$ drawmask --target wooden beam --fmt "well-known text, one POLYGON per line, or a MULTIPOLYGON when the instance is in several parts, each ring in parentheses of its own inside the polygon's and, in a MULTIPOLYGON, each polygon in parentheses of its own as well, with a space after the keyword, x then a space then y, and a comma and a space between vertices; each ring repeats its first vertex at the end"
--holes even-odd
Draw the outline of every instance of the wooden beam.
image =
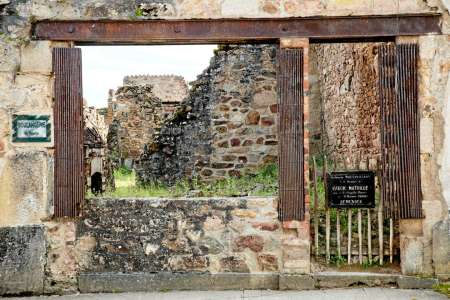
POLYGON ((293 18, 263 19, 216 19, 194 20, 167 20, 123 21, 103 20, 95 21, 41 21, 34 24, 33 31, 34 39, 45 40, 74 41, 79 43, 96 44, 173 44, 179 43, 188 44, 232 42, 240 43, 254 41, 275 41, 281 38, 298 37, 306 37, 314 39, 359 38, 378 38, 400 36, 409 36, 441 33, 440 14, 421 14, 416 15, 359 16, 337 17, 293 18))

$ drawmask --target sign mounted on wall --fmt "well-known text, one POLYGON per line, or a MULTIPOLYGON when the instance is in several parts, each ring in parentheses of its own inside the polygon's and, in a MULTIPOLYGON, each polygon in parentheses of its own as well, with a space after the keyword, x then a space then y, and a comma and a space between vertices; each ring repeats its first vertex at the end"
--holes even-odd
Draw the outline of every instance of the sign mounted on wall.
POLYGON ((13 115, 12 125, 13 129, 13 133, 12 142, 25 143, 31 143, 35 142, 39 143, 46 142, 51 142, 51 124, 49 115, 13 115))
POLYGON ((327 189, 327 200, 329 208, 371 208, 375 207, 375 176, 374 172, 368 171, 354 171, 350 172, 332 172, 328 174, 326 179, 327 189))

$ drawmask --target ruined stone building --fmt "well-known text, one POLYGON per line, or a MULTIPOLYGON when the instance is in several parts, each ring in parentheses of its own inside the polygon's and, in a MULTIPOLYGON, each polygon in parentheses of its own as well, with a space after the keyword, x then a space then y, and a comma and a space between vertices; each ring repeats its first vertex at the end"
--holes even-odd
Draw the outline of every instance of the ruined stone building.
POLYGON ((126 76, 123 80, 124 85, 144 85, 149 84, 153 86, 153 92, 155 96, 161 99, 163 112, 163 118, 167 118, 170 114, 174 112, 179 105, 181 101, 187 97, 188 93, 188 88, 187 84, 185 80, 182 76, 170 75, 134 75, 130 76, 126 76))
MULTIPOLYGON (((440 0, 244 0, 185 0, 87 1, 1 0, 0 9, 0 295, 123 292, 188 289, 289 290, 374 285, 431 287, 439 279, 450 280, 450 18, 448 1, 440 0), (168 122, 163 119, 163 101, 152 85, 124 85, 111 94, 111 109, 105 117, 115 138, 108 139, 116 167, 129 159, 139 160, 136 166, 142 182, 158 179, 173 181, 184 176, 200 176, 205 179, 243 174, 263 163, 282 158, 291 165, 280 171, 285 195, 261 197, 147 198, 84 198, 85 168, 81 140, 83 117, 81 44, 176 44, 227 43, 240 45, 219 48, 209 67, 198 77, 168 122), (389 128, 391 133, 401 127, 415 133, 395 146, 411 153, 410 160, 383 164, 383 168, 414 163, 413 172, 397 172, 397 182, 388 174, 381 174, 381 180, 390 180, 391 187, 405 187, 414 181, 415 200, 392 192, 372 219, 380 219, 380 231, 373 229, 365 238, 390 240, 389 225, 396 223, 395 239, 399 241, 399 270, 390 274, 329 274, 316 267, 312 250, 313 202, 310 196, 310 162, 312 154, 323 151, 340 159, 353 155, 372 158, 380 155, 377 149, 381 133, 375 125, 387 109, 372 102, 379 96, 371 83, 383 77, 390 84, 384 88, 397 95, 405 90, 405 80, 400 73, 407 68, 410 73, 412 109, 408 111, 412 126, 399 126, 398 115, 390 114, 397 124, 389 128), (372 44, 335 44, 349 39, 360 43, 370 41, 396 45, 384 50, 385 57, 398 59, 395 64, 385 64, 381 73, 374 65, 381 61, 372 44), (292 146, 296 151, 276 151, 284 145, 292 146), (291 140, 279 134, 284 126, 286 136, 295 131, 291 140), (398 209, 392 214, 385 213, 396 204, 398 209), (277 105, 277 90, 283 100, 277 105), (247 44, 250 38, 258 45, 247 44)), ((357 218, 353 215, 349 236, 353 246, 347 254, 350 261, 359 256, 351 250, 358 249, 357 218)), ((104 137, 99 131, 86 130, 86 140, 94 149, 104 137)), ((388 249, 372 256, 376 263, 382 257, 389 261, 388 249)), ((400 149, 391 145, 389 151, 400 149)))
MULTIPOLYGON (((144 183, 154 180, 172 181, 179 179, 194 177, 213 180, 255 172, 264 164, 277 162, 278 139, 277 134, 276 47, 269 45, 248 45, 244 46, 220 46, 210 65, 192 84, 192 89, 173 118, 165 121, 153 140, 149 141, 137 167, 139 180, 144 183)), ((311 72, 310 76, 311 86, 310 102, 311 106, 310 140, 311 154, 318 156, 325 155, 337 161, 349 160, 349 168, 355 168, 355 161, 370 160, 373 167, 380 153, 379 118, 379 107, 377 93, 378 80, 375 69, 376 65, 375 44, 340 43, 342 44, 321 44, 313 45, 310 50, 311 72)))
POLYGON ((139 181, 143 183, 158 180, 173 182, 177 179, 196 177, 207 179, 218 179, 230 176, 236 176, 249 171, 256 171, 258 167, 266 163, 276 161, 277 149, 276 127, 277 97, 276 93, 275 46, 231 46, 219 47, 210 65, 193 83, 188 96, 182 103, 178 111, 164 123, 154 141, 149 142, 137 166, 139 181))
POLYGON ((160 76, 140 75, 138 76, 126 76, 123 81, 123 86, 119 87, 116 91, 109 90, 108 107, 106 120, 109 127, 108 138, 108 148, 110 151, 110 155, 115 167, 124 164, 129 167, 132 167, 134 161, 138 159, 144 148, 144 144, 152 141, 154 133, 159 127, 161 122, 171 114, 186 95, 188 90, 187 84, 183 78, 179 76, 160 76))

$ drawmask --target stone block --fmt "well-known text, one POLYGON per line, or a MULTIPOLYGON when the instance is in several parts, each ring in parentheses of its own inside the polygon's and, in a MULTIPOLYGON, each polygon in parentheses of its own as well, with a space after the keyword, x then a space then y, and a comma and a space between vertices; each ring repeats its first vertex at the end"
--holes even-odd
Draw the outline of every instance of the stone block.
POLYGON ((423 241, 418 237, 410 237, 401 235, 400 238, 401 267, 402 274, 407 275, 414 275, 421 274, 423 270, 423 264, 424 248, 423 241))
POLYGON ((19 227, 8 227, 0 228, 0 238, 1 242, 0 251, 0 295, 8 295, 28 293, 35 294, 42 294, 44 286, 44 267, 46 256, 46 245, 43 226, 23 226, 19 227))
POLYGON ((223 0, 221 7, 221 13, 223 17, 247 17, 252 16, 254 17, 258 15, 259 9, 259 0, 247 0, 243 2, 239 0, 223 0))
POLYGON ((271 91, 264 91, 254 95, 253 101, 251 105, 252 108, 257 109, 265 109, 269 108, 269 106, 277 103, 277 96, 275 92, 271 91))
POLYGON ((372 0, 329 0, 327 3, 327 9, 333 10, 335 14, 346 14, 344 15, 351 14, 366 14, 372 10, 372 0))
POLYGON ((113 292, 117 293, 122 292, 142 292, 146 291, 151 292, 165 290, 265 290, 269 289, 274 290, 278 289, 278 275, 265 273, 255 274, 224 273, 214 274, 190 273, 159 273, 155 274, 147 273, 134 273, 130 274, 116 273, 85 273, 80 275, 78 279, 80 292, 85 293, 90 293, 113 292))
POLYGON ((278 271, 279 268, 278 263, 278 258, 276 255, 264 253, 264 254, 259 254, 257 260, 261 270, 265 272, 274 272, 278 271))
POLYGON ((314 275, 316 282, 316 287, 321 288, 338 288, 359 287, 366 286, 364 287, 387 286, 396 286, 397 282, 397 276, 393 275, 384 274, 362 273, 352 273, 322 272, 314 275))
POLYGON ((308 275, 304 275, 284 274, 280 274, 279 279, 279 289, 282 290, 311 290, 316 288, 315 285, 315 280, 312 276, 308 275))
POLYGON ((239 257, 235 256, 231 256, 220 259, 220 268, 222 272, 243 273, 250 273, 250 270, 248 265, 246 261, 245 261, 239 257))
POLYGON ((17 71, 19 67, 20 57, 20 52, 18 47, 1 39, 0 40, 0 72, 13 72, 17 71))
POLYGON ((24 225, 41 223, 41 220, 48 217, 48 208, 49 204, 47 190, 48 192, 49 174, 47 168, 50 159, 45 151, 35 151, 21 152, 8 152, 5 156, 5 163, 3 172, 0 178, 1 193, 0 194, 0 226, 24 225))
POLYGON ((295 260, 284 260, 283 264, 283 268, 282 271, 286 273, 288 273, 309 274, 311 270, 309 256, 308 258, 295 260))
POLYGON ((178 10, 178 17, 183 19, 194 18, 216 18, 220 17, 220 1, 214 0, 194 0, 190 1, 179 1, 178 10))
POLYGON ((90 253, 96 244, 95 239, 91 237, 83 236, 76 240, 75 232, 76 227, 74 222, 49 222, 45 224, 47 225, 46 237, 48 244, 46 267, 45 269, 46 273, 44 288, 45 294, 62 294, 73 293, 77 291, 76 275, 79 267, 83 268, 87 266, 91 263, 90 258, 90 253))
POLYGON ((438 284, 438 280, 434 278, 423 278, 408 276, 400 276, 397 278, 397 282, 398 288, 403 289, 432 289, 434 285, 438 284))
POLYGON ((399 229, 401 234, 408 236, 419 236, 423 235, 423 227, 422 220, 420 219, 406 219, 404 220, 400 220, 399 225, 399 229))
POLYGON ((261 236, 255 235, 249 235, 245 236, 242 236, 238 237, 235 241, 235 247, 234 251, 240 252, 247 248, 253 251, 254 252, 260 252, 263 250, 264 246, 264 240, 261 236))
POLYGON ((21 111, 33 111, 38 112, 41 110, 45 110, 47 114, 52 107, 52 90, 50 77, 45 75, 35 74, 17 74, 14 88, 10 91, 9 97, 15 101, 14 104, 16 107, 20 107, 21 111))
POLYGON ((280 5, 280 0, 264 0, 261 4, 261 10, 265 13, 272 15, 278 14, 279 13, 280 5))
POLYGON ((21 58, 20 71, 23 72, 40 73, 48 75, 52 72, 52 53, 51 42, 47 41, 30 41, 26 46, 22 47, 21 52, 21 58))
POLYGON ((310 252, 310 250, 309 245, 301 246, 303 247, 293 246, 289 246, 283 245, 283 256, 284 260, 295 260, 309 258, 310 252))
POLYGON ((428 154, 433 152, 434 150, 434 134, 433 119, 429 118, 422 118, 420 122, 420 152, 423 154, 428 154))
POLYGON ((436 224, 433 228, 433 244, 432 246, 434 270, 436 275, 440 278, 445 279, 450 279, 450 220, 448 219, 436 224))

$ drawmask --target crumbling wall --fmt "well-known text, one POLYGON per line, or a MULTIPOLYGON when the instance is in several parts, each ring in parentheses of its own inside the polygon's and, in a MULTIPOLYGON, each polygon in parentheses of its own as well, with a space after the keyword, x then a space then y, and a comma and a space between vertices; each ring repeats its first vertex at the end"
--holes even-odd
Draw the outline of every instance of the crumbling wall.
POLYGON ((123 80, 123 86, 115 90, 109 90, 108 106, 105 118, 109 128, 107 139, 111 158, 115 167, 125 164, 129 167, 133 165, 135 160, 138 159, 144 148, 144 144, 152 141, 152 137, 162 121, 170 117, 178 106, 181 100, 185 98, 188 92, 188 88, 186 82, 183 77, 172 75, 163 75, 159 76, 147 75, 138 75, 134 76, 125 76, 123 80))
POLYGON ((343 162, 345 159, 351 166, 355 162, 368 158, 374 160, 381 154, 380 131, 380 108, 378 94, 377 58, 376 43, 336 43, 334 44, 311 44, 311 75, 313 79, 310 98, 312 118, 311 142, 313 154, 325 154, 332 159, 343 162))
POLYGON ((178 103, 187 97, 189 89, 185 80, 182 76, 172 75, 134 75, 130 76, 125 76, 123 80, 123 84, 131 86, 138 85, 152 85, 154 95, 159 98, 165 103, 178 103))
POLYGON ((171 182, 186 177, 198 177, 208 180, 214 180, 255 171, 260 166, 266 163, 275 162, 277 157, 277 126, 276 61, 276 47, 267 45, 247 45, 243 46, 222 46, 215 54, 210 65, 192 84, 192 88, 187 99, 181 103, 180 109, 162 126, 153 143, 149 142, 136 168, 140 182, 145 183, 156 180, 171 182))
POLYGON ((143 85, 125 85, 117 89, 114 96, 114 101, 112 101, 112 121, 109 127, 107 138, 109 154, 111 160, 114 168, 124 164, 131 168, 134 161, 139 158, 145 143, 152 141, 154 133, 159 126, 162 119, 162 106, 161 99, 155 96, 152 85, 143 85))
MULTIPOLYGON (((124 20, 167 19, 270 17, 276 18, 285 17, 368 15, 442 12, 443 34, 449 34, 449 16, 443 1, 421 1, 411 0, 399 1, 373 0, 369 1, 351 0, 314 0, 308 1, 286 0, 282 1, 262 0, 239 1, 235 0, 193 0, 175 1, 169 0, 147 1, 149 8, 138 10, 142 1, 127 1, 109 0, 87 1, 2 0, 0 6, 1 23, 0 29, 0 221, 2 227, 14 226, 17 232, 28 233, 28 225, 43 224, 53 215, 52 199, 53 173, 53 143, 25 145, 12 143, 11 115, 21 113, 46 114, 52 115, 52 67, 51 51, 52 47, 71 47, 70 43, 42 41, 31 41, 32 22, 43 20, 67 20, 120 19, 124 20)), ((448 165, 450 154, 448 143, 448 101, 449 89, 448 78, 450 61, 449 52, 450 47, 448 35, 423 37, 419 38, 421 58, 420 73, 421 149, 422 190, 424 199, 425 220, 415 220, 417 226, 405 226, 409 231, 403 233, 403 243, 419 245, 411 249, 424 249, 419 268, 407 269, 413 273, 423 272, 426 265, 426 271, 432 273, 431 228, 448 215, 445 199, 449 200, 448 165)), ((66 257, 51 256, 58 264, 52 260, 47 261, 47 269, 54 267, 54 274, 60 274, 68 270, 66 257)), ((71 248, 74 240, 62 230, 59 247, 71 248)), ((291 229, 292 239, 283 238, 283 246, 298 243, 294 238, 298 233, 291 229)), ((15 288, 14 292, 34 292, 32 285, 25 285, 23 289, 15 288)), ((291 257, 294 261, 299 256, 307 258, 295 251, 291 257)), ((26 244, 38 245, 42 242, 27 240, 26 244)), ((57 226, 64 226, 63 222, 57 221, 57 226)), ((416 262, 412 259, 403 262, 416 262)), ((286 271, 287 264, 281 270, 286 271)), ((418 257, 417 251, 413 258, 418 257)))
POLYGON ((89 259, 90 263, 80 269, 84 272, 114 272, 118 273, 171 271, 176 272, 208 272, 212 273, 229 272, 247 273, 264 272, 277 272, 281 265, 280 245, 281 229, 277 216, 275 198, 267 198, 245 197, 247 198, 151 199, 116 199, 102 198, 89 200, 84 209, 83 220, 79 224, 77 240, 88 238, 96 240, 89 259))

